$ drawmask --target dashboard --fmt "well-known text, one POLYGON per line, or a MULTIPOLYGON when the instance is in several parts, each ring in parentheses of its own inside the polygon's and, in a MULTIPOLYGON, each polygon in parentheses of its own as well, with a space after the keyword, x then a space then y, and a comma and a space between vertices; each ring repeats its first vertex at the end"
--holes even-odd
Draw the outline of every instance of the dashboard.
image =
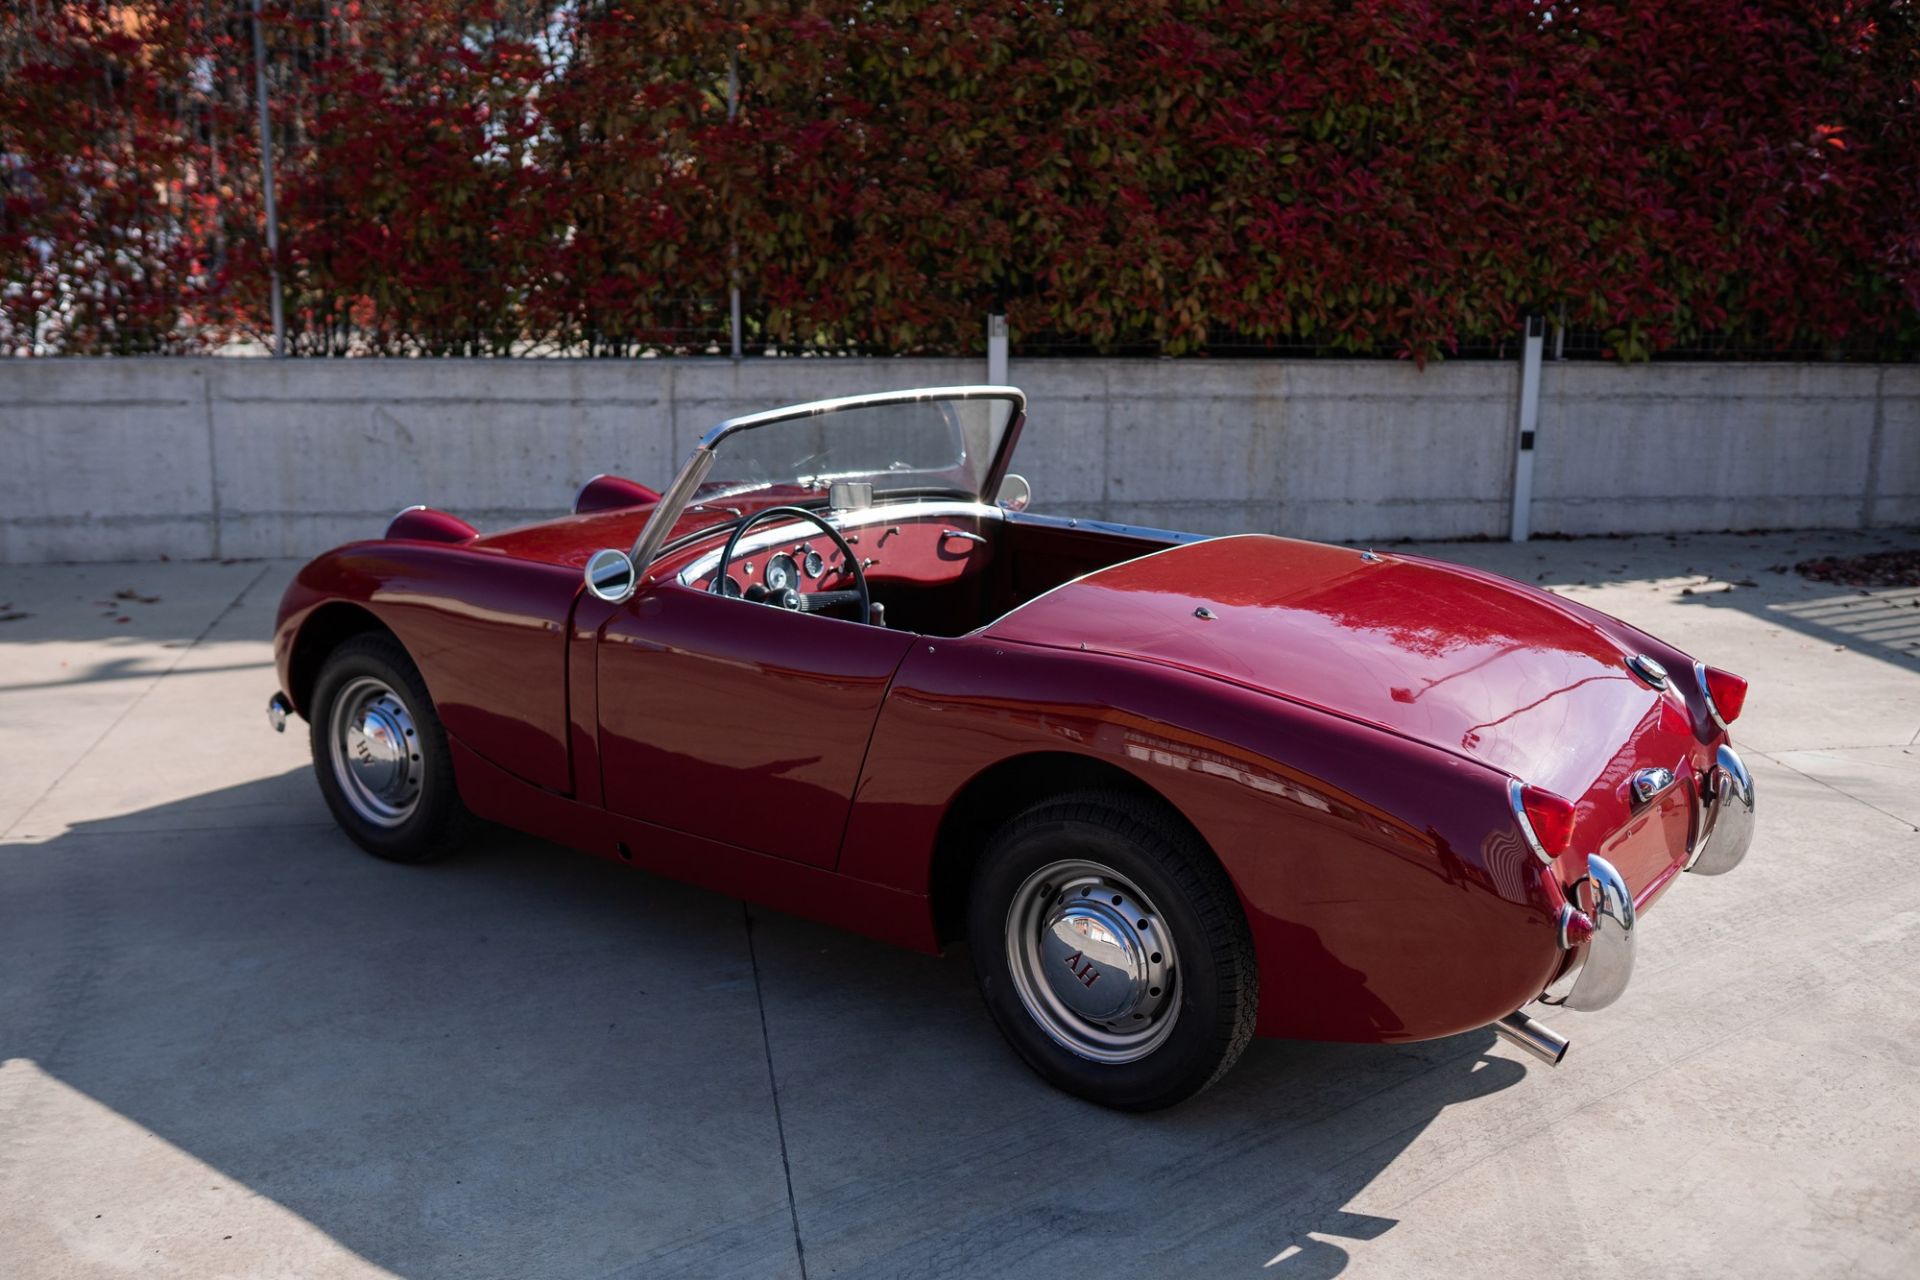
MULTIPOLYGON (((823 513, 857 557, 886 625, 956 635, 978 623, 985 570, 992 558, 995 532, 1005 517, 998 508, 972 502, 920 500, 823 513)), ((806 595, 846 590, 856 585, 839 548, 815 526, 795 519, 750 529, 737 545, 726 574, 716 588, 714 577, 727 531, 717 531, 674 576, 683 585, 753 602, 793 591, 806 595)))
MULTIPOLYGON (((850 584, 851 578, 837 549, 829 546, 832 562, 810 541, 795 542, 790 549, 777 551, 767 557, 758 573, 758 580, 769 592, 825 590, 850 584)), ((751 558, 736 558, 718 593, 735 598, 746 596, 746 587, 756 579, 756 562, 751 558)), ((711 572, 706 581, 699 584, 704 589, 712 590, 711 572)))

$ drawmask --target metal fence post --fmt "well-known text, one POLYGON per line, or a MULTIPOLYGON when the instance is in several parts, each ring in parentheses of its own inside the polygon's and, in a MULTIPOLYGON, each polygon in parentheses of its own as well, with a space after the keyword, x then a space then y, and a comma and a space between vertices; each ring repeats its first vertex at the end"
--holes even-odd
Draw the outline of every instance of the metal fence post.
POLYGON ((1540 316, 1528 316, 1525 323, 1518 410, 1518 429, 1515 454, 1510 539, 1516 543, 1528 541, 1530 534, 1530 514, 1545 327, 1545 319, 1540 316))
POLYGON ((1006 385, 1008 381, 1008 329, 1006 315, 997 313, 989 313, 987 317, 987 383, 991 385, 1006 385))
POLYGON ((271 314, 275 357, 284 357, 286 353, 281 276, 278 258, 277 212, 274 181, 265 49, 262 25, 262 0, 252 0, 252 39, 255 62, 256 94, 258 109, 266 240, 269 260, 271 314))
MULTIPOLYGON (((737 260, 737 240, 729 244, 730 280, 730 310, 731 356, 737 360, 743 357, 742 307, 737 260)), ((727 121, 731 124, 736 120, 739 106, 739 80, 738 47, 737 42, 729 48, 727 103, 727 121)))

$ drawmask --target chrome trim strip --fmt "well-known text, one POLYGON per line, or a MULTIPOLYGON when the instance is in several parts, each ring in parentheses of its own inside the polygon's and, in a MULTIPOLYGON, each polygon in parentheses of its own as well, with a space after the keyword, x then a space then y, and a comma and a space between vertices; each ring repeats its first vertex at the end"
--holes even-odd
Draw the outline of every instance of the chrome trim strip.
POLYGON ((1508 782, 1508 796, 1511 810, 1524 840, 1538 859, 1545 865, 1552 865, 1554 857, 1545 850, 1525 813, 1522 793, 1523 785, 1516 779, 1510 778, 1508 782))
POLYGON ((1713 722, 1723 732, 1730 732, 1730 724, 1723 719, 1714 702, 1706 677, 1706 669, 1703 662, 1695 660, 1693 664, 1697 687, 1707 710, 1713 722))
MULTIPOLYGON (((980 503, 945 500, 931 500, 886 504, 839 513, 826 513, 830 523, 843 532, 899 522, 903 519, 969 517, 990 521, 1003 521, 1007 514, 1000 508, 980 503)), ((736 557, 758 553, 794 540, 794 530, 802 530, 818 535, 817 527, 803 522, 795 521, 750 533, 735 549, 736 557)), ((688 587, 717 568, 720 553, 717 549, 693 560, 674 577, 676 581, 688 587)), ((717 524, 711 532, 722 534, 728 526, 717 524)))
POLYGON ((1026 397, 1019 388, 1005 385, 969 384, 963 385, 907 389, 826 399, 783 407, 728 419, 709 429, 696 447, 711 450, 729 435, 782 421, 823 415, 853 408, 938 400, 1006 399, 1014 402, 1016 414, 1026 411, 1026 397))
POLYGON ((1064 529, 1078 529, 1094 532, 1165 541, 1176 545, 1213 540, 1217 536, 1114 522, 1039 514, 1028 511, 1009 513, 1012 523, 1064 529))

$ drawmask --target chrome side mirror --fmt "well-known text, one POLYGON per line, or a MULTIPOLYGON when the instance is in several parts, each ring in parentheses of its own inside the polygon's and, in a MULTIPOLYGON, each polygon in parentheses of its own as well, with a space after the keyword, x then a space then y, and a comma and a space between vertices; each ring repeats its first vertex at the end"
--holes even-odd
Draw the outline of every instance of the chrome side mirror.
POLYGON ((637 584, 637 574, 633 563, 626 553, 616 549, 603 549, 594 553, 587 562, 584 573, 586 589, 596 598, 611 604, 622 603, 632 596, 637 584))
POLYGON ((1008 473, 1002 480, 996 496, 997 505, 1008 511, 1017 512, 1026 510, 1032 499, 1032 486, 1025 477, 1016 473, 1008 473))

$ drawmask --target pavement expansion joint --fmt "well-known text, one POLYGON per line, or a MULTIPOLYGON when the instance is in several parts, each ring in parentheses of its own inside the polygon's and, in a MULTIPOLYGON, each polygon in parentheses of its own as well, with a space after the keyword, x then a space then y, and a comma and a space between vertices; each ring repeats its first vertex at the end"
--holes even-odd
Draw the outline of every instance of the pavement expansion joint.
POLYGON ((806 1280, 807 1274, 804 1245, 799 1224, 778 1085, 771 1049, 762 982, 754 939, 754 924, 749 905, 742 901, 742 915, 747 940, 768 1075, 769 1086, 777 1132, 796 1257, 801 1279, 806 1280))
POLYGON ((1859 804, 1891 819, 1909 830, 1920 832, 1920 828, 1909 820, 1847 790, 1839 785, 1801 769, 1780 758, 1779 754, 1757 751, 1752 753, 1836 793, 1847 799, 1859 804))

